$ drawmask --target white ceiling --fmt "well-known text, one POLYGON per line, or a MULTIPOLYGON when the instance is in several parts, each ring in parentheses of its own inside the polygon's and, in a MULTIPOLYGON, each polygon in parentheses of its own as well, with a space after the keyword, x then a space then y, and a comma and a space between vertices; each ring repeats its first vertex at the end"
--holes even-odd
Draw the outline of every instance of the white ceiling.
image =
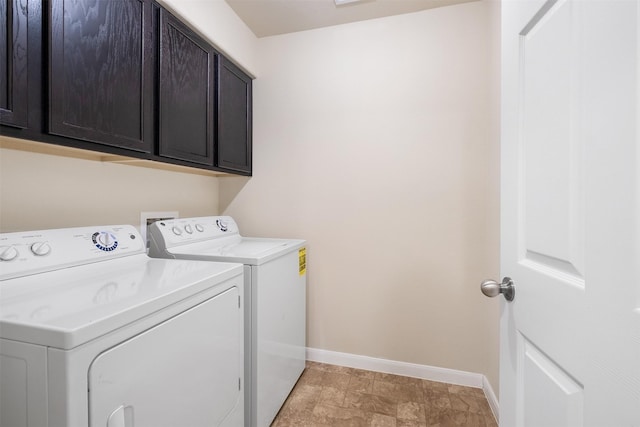
POLYGON ((263 37, 306 30, 389 16, 415 12, 433 8, 468 2, 477 0, 362 0, 337 6, 333 0, 225 0, 254 33, 258 37, 263 37))

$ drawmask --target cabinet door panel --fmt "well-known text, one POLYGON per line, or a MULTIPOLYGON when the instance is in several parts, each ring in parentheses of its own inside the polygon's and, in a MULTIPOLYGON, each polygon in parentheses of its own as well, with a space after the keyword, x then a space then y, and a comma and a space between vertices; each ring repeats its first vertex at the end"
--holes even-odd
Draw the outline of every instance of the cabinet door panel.
POLYGON ((23 128, 27 126, 28 109, 27 76, 27 0, 0 0, 0 124, 8 125, 23 128))
POLYGON ((217 157, 216 166, 233 171, 250 174, 252 169, 252 79, 244 73, 237 67, 221 56, 219 65, 218 124, 217 157))
POLYGON ((153 132, 152 115, 153 88, 151 81, 151 71, 153 50, 150 41, 150 3, 145 0, 92 0, 51 0, 50 91, 50 114, 49 131, 54 134, 147 152, 151 149, 153 132))
POLYGON ((165 10, 160 10, 160 59, 159 122, 160 126, 159 143, 159 155, 161 156, 213 166, 214 108, 214 76, 215 52, 212 47, 165 10))

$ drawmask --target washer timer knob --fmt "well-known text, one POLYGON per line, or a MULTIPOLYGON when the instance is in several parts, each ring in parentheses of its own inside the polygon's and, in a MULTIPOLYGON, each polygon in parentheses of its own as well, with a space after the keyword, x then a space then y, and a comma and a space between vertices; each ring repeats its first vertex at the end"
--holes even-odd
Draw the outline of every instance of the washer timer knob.
POLYGON ((10 261, 18 257, 18 253, 17 249, 13 246, 3 246, 5 247, 0 247, 0 260, 3 261, 10 261))
POLYGON ((95 246, 99 249, 103 251, 107 251, 107 252, 115 250, 118 246, 118 242, 115 236, 108 232, 97 232, 92 235, 92 240, 95 246))
POLYGON ((48 255, 51 251, 51 246, 46 242, 36 242, 31 245, 31 250, 34 255, 39 256, 43 256, 48 255))
POLYGON ((204 231, 204 227, 200 224, 196 224, 195 227, 198 232, 202 232, 204 231))
POLYGON ((223 232, 225 232, 228 230, 228 226, 226 221, 219 219, 217 219, 216 222, 217 227, 223 232))

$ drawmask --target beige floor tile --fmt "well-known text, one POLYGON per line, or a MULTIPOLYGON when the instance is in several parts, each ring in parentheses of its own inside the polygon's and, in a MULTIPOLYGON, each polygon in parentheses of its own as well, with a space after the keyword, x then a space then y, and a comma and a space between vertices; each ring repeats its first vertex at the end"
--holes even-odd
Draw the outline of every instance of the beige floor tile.
POLYGON ((298 384, 318 385, 321 386, 323 381, 324 371, 319 370, 315 369, 305 369, 298 381, 298 384))
POLYGON ((422 402, 424 399, 424 392, 420 384, 401 384, 391 383, 375 379, 373 384, 372 393, 374 394, 392 398, 397 401, 405 401, 422 402))
POLYGON ((498 427, 482 389, 442 383, 389 374, 312 362, 307 362, 307 368, 286 401, 271 427, 340 427, 344 426, 409 427, 498 427))
POLYGON ((325 372, 323 378, 323 386, 329 386, 340 389, 346 390, 350 382, 351 376, 347 374, 336 372, 325 372))
POLYGON ((485 415, 485 419, 486 427, 498 427, 498 424, 494 416, 492 415, 489 416, 485 415))
POLYGON ((312 416, 313 420, 321 425, 344 426, 351 426, 355 427, 368 425, 367 418, 365 411, 353 408, 341 408, 319 404, 314 408, 312 416))
POLYGON ((371 427, 397 427, 396 419, 395 417, 379 414, 373 414, 370 424, 371 427))
POLYGON ((403 385, 409 384, 420 385, 423 380, 416 378, 385 373, 381 373, 377 372, 374 379, 390 383, 399 384, 405 384, 403 385))
POLYGON ((439 391, 435 391, 435 390, 430 393, 425 393, 425 397, 424 401, 426 410, 435 410, 450 409, 452 408, 450 396, 448 392, 439 391))
POLYGON ((353 368, 351 374, 352 375, 356 377, 363 378, 374 379, 377 372, 365 370, 353 368))
POLYGON ((294 389, 285 402, 281 411, 286 411, 289 413, 305 412, 310 413, 317 404, 323 387, 303 384, 298 384, 294 389))
POLYGON ((427 426, 426 422, 421 422, 409 420, 397 419, 396 422, 396 426, 399 427, 427 427, 427 426))
POLYGON ((449 388, 450 384, 439 382, 427 380, 422 380, 421 383, 422 386, 424 391, 431 390, 429 391, 449 392, 449 388))
POLYGON ((475 413, 482 414, 483 412, 477 399, 474 395, 470 394, 450 394, 451 408, 455 410, 475 413))
POLYGON ((332 387, 345 390, 347 389, 351 375, 339 372, 334 372, 330 370, 324 369, 309 368, 304 371, 299 380, 298 383, 312 385, 332 387))
POLYGON ((455 427, 459 426, 470 427, 487 427, 486 420, 483 415, 449 409, 449 410, 438 411, 427 416, 427 426, 432 427, 455 427))
POLYGON ((481 397, 476 397, 477 402, 479 407, 481 411, 485 416, 488 415, 493 416, 493 412, 489 404, 487 398, 483 396, 481 397))
POLYGON ((411 421, 419 423, 426 423, 425 409, 425 405, 421 403, 413 402, 399 402, 397 408, 397 418, 407 421, 411 421))
POLYGON ((450 394, 468 395, 477 396, 477 391, 482 389, 457 385, 448 385, 447 388, 450 394))
POLYGON ((345 400, 346 391, 332 387, 323 387, 320 395, 318 403, 324 404, 332 406, 337 406, 339 407, 343 406, 344 398, 345 400))
POLYGON ((350 391, 365 393, 372 393, 373 385, 374 380, 371 378, 355 376, 352 376, 349 383, 347 390, 350 391))
POLYGON ((383 415, 396 416, 397 410, 397 403, 393 400, 386 397, 370 394, 354 392, 347 392, 344 402, 344 406, 348 408, 356 408, 367 412, 383 414, 383 415))
POLYGON ((343 374, 352 375, 353 368, 341 366, 311 362, 314 363, 313 369, 321 370, 327 372, 339 373, 343 374))
POLYGON ((386 382, 378 380, 374 380, 372 388, 372 394, 387 397, 394 397, 396 393, 396 384, 386 382))

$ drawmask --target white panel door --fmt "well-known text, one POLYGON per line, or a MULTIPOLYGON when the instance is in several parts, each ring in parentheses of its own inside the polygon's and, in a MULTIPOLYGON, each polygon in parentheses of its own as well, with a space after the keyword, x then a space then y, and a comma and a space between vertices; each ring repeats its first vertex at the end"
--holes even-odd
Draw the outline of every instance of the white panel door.
POLYGON ((501 302, 500 425, 533 427, 590 426, 640 426, 640 214, 640 158, 638 138, 639 56, 639 2, 634 0, 505 0, 502 4, 502 268, 503 275, 513 278, 516 290, 514 302, 501 302))

